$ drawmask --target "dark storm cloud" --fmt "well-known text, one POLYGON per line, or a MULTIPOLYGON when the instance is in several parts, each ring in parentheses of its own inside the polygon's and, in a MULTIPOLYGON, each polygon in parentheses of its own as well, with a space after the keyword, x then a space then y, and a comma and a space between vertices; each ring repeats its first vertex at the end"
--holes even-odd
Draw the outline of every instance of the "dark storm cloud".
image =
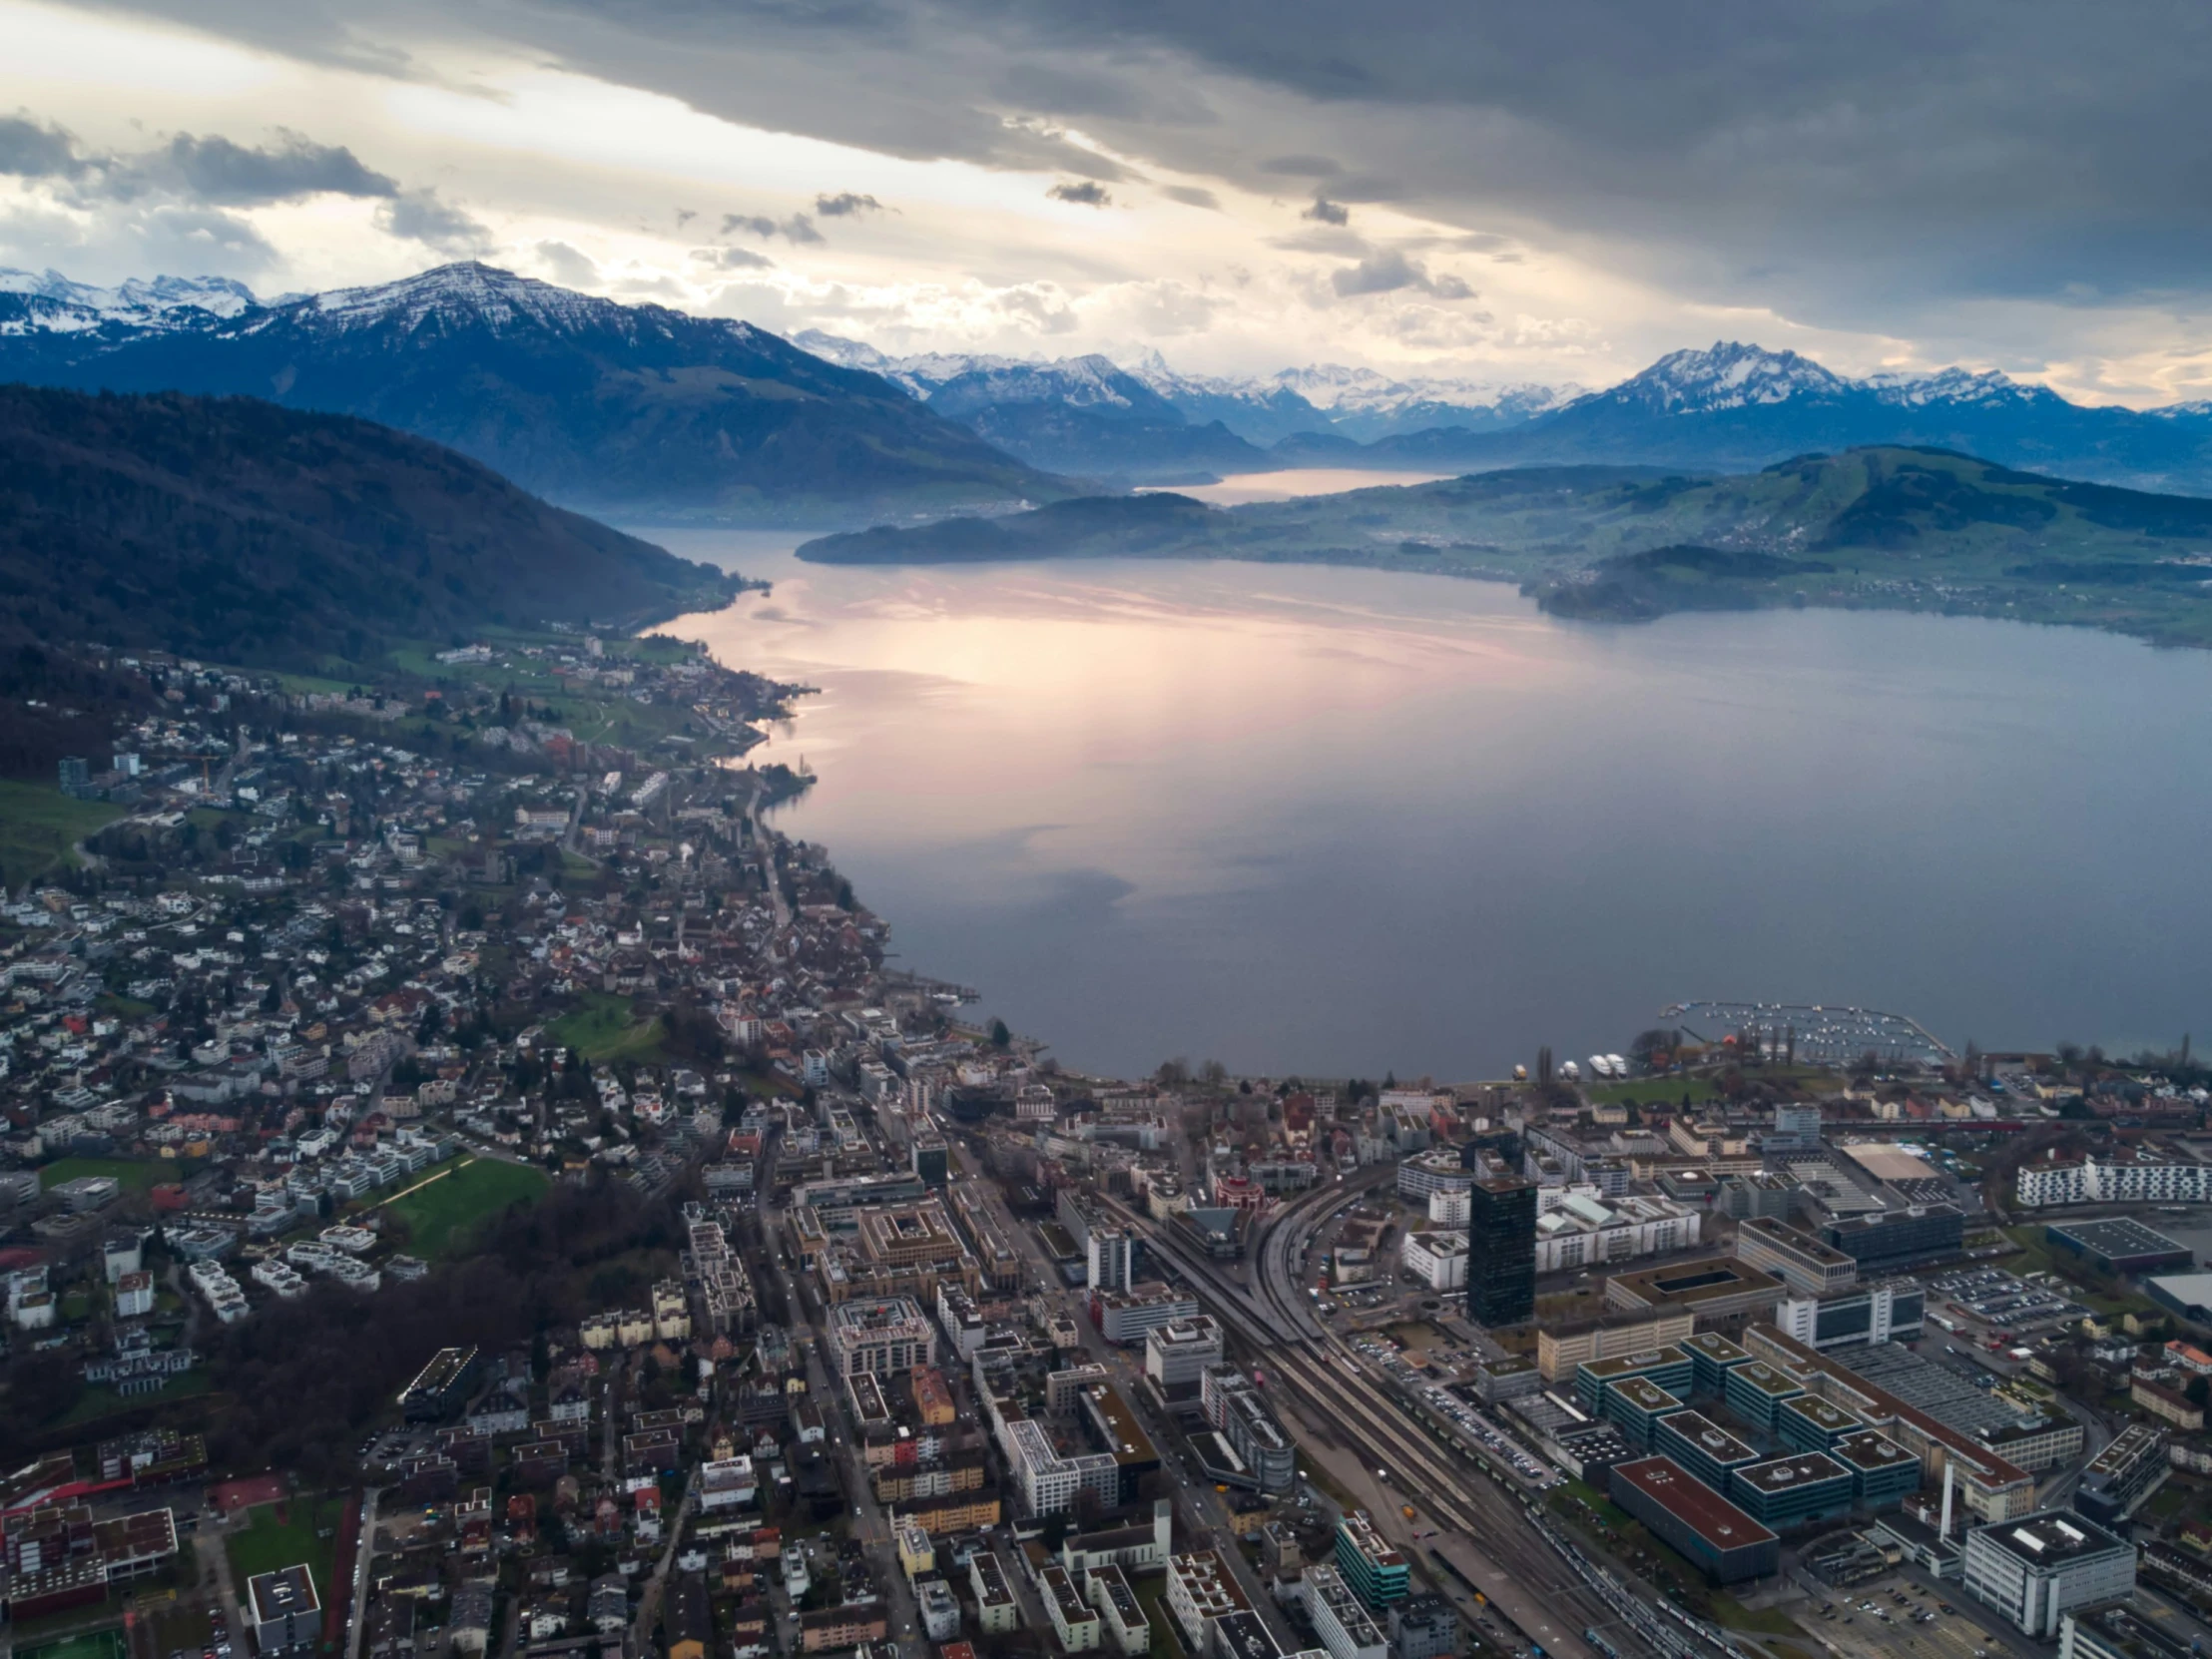
POLYGON ((884 211, 881 203, 871 195, 844 192, 833 195, 818 195, 815 205, 817 214, 826 218, 850 217, 867 213, 884 211))
POLYGON ((438 252, 456 256, 482 253, 492 243, 487 229, 462 210, 439 199, 431 188, 399 192, 376 211, 377 228, 396 238, 418 242, 438 252))
POLYGON ((1051 187, 1046 194, 1053 199, 1076 205, 1098 208, 1109 206, 1112 199, 1109 191, 1095 181, 1088 180, 1077 183, 1062 182, 1051 187))
POLYGON ((1299 216, 1304 220, 1326 225, 1342 227, 1349 224, 1350 212, 1346 206, 1331 201, 1318 195, 1312 205, 1299 216))
POLYGON ((261 206, 322 194, 386 200, 400 195, 398 182, 363 165, 347 148, 317 144, 302 135, 279 128, 269 146, 246 146, 220 135, 176 134, 148 152, 128 153, 90 151, 67 129, 23 112, 0 119, 0 175, 74 182, 86 196, 122 200, 159 196, 182 197, 218 209, 261 206))
POLYGON ((75 178, 87 165, 78 155, 74 139, 64 128, 35 121, 27 113, 0 118, 0 175, 28 178, 75 178))
POLYGON ((1420 261, 1394 249, 1377 249, 1367 254, 1356 266, 1333 273, 1330 285, 1339 296, 1348 297, 1413 289, 1440 299, 1457 300, 1475 297, 1473 290, 1461 279, 1451 275, 1431 275, 1420 261))
MULTIPOLYGON (((675 97, 727 119, 921 159, 941 158, 1118 183, 1127 169, 1060 130, 1063 121, 1120 158, 1264 190, 1282 178, 1329 179, 1332 202, 1387 199, 1413 213, 1557 246, 1701 297, 1788 306, 1835 321, 1989 294, 2189 297, 2212 289, 2212 223, 2201 182, 2212 172, 2212 124, 2203 117, 2212 12, 2143 0, 1212 0, 1194 7, 1135 0, 531 0, 456 13, 423 0, 391 0, 361 26, 384 38, 431 41, 463 25, 587 74, 675 97), (1172 98, 1219 113, 1202 123, 1161 118, 1172 98)), ((136 0, 136 6, 322 61, 357 61, 365 49, 335 0, 136 0)))
POLYGON ((167 168, 191 195, 205 202, 227 206, 257 206, 318 194, 334 194, 359 198, 393 198, 401 194, 397 182, 362 165, 347 148, 317 145, 297 133, 279 132, 273 147, 248 148, 221 136, 178 135, 140 166, 167 168))

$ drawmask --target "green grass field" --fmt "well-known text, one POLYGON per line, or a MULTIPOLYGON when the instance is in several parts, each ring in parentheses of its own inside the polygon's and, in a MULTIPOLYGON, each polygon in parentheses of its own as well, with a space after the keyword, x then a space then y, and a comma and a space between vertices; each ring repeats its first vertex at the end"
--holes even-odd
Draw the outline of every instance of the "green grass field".
POLYGON ((141 1408, 151 1403, 189 1398, 209 1393, 213 1388, 213 1380, 205 1370, 196 1370, 167 1379, 159 1390, 125 1397, 111 1383, 89 1385, 61 1421, 67 1427, 95 1421, 108 1415, 141 1408))
POLYGON ((538 1169, 485 1158, 463 1162, 381 1208, 405 1222, 410 1236, 406 1252, 426 1260, 439 1260, 464 1250, 482 1222, 503 1212, 512 1202, 533 1202, 547 1191, 548 1177, 538 1169))
POLYGON ((58 789, 21 782, 0 782, 0 873, 11 885, 76 861, 72 849, 77 841, 127 814, 125 808, 101 802, 81 802, 62 795, 58 789))
POLYGON ((328 1606, 337 1529, 342 1518, 342 1503, 330 1498, 294 1498, 287 1503, 257 1506, 249 1512, 248 1526, 230 1533, 226 1544, 239 1594, 245 1599, 248 1578, 303 1562, 309 1567, 319 1599, 328 1606))
POLYGON ((586 992, 575 1009, 549 1024, 548 1035, 556 1042, 575 1049, 593 1063, 627 1059, 639 1062, 659 1057, 661 1029, 657 1019, 637 1020, 630 999, 604 992, 586 992))
POLYGON ((140 1191, 177 1179, 180 1173, 178 1163, 166 1160, 124 1160, 89 1157, 64 1157, 40 1168, 41 1189, 49 1189, 63 1182, 87 1176, 103 1176, 115 1178, 126 1191, 140 1191))

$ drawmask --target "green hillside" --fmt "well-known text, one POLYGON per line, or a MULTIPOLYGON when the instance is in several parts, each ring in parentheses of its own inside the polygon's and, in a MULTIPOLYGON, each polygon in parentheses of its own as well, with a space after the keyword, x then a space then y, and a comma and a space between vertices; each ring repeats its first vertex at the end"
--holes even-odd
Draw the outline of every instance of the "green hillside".
POLYGON ((931 525, 925 532, 877 531, 808 544, 801 557, 842 562, 1130 555, 1353 564, 1517 582, 1555 614, 1637 621, 1679 610, 1795 605, 1912 609, 2103 627, 2169 643, 2212 644, 2212 501, 2043 478, 1941 450, 1880 446, 1791 460, 1742 477, 1698 478, 1643 468, 1588 466, 1522 469, 1203 513, 1125 508, 1131 534, 1118 534, 1115 511, 1100 508, 931 525))

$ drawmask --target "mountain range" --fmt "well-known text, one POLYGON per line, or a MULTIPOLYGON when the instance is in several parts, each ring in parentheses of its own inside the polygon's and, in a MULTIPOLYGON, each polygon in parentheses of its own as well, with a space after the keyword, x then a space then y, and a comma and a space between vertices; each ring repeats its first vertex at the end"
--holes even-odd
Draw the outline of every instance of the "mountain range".
POLYGON ((2083 405, 1996 372, 1949 368, 1926 375, 1843 376, 1800 354, 1731 341, 1670 353, 1626 381, 1598 391, 1523 385, 1491 390, 1469 381, 1389 379, 1373 371, 1326 364, 1243 379, 1179 375, 1154 352, 1125 365, 1098 354, 1050 361, 945 353, 897 357, 828 334, 795 336, 808 350, 875 372, 1034 464, 1067 473, 1174 485, 1210 473, 1308 467, 1452 472, 1535 465, 1650 464, 1721 473, 1759 467, 1794 455, 1875 444, 1935 445, 2085 479, 2151 489, 2212 490, 2212 403, 2187 403, 2146 411, 2083 405))
POLYGON ((1446 473, 1557 465, 1653 465, 1705 474, 1747 471, 1798 455, 1895 444, 1947 448, 2012 466, 2127 487, 2212 493, 2212 403, 2147 410, 2084 406, 1995 372, 1847 377, 1797 353, 1730 341, 1671 353, 1621 383, 1596 391, 1390 377, 1324 364, 1242 379, 1179 374, 1154 352, 1125 363, 1098 354, 1049 361, 944 353, 898 356, 820 332, 788 340, 745 322, 590 296, 472 263, 380 285, 265 300, 227 279, 162 277, 100 290, 55 276, 0 271, 0 378, 94 389, 242 393, 378 420, 458 448, 536 492, 589 512, 632 518, 843 525, 995 512, 1137 485, 1311 466, 1446 473))
POLYGON ((471 263, 442 267, 396 282, 261 302, 235 282, 167 278, 97 290, 54 276, 0 272, 0 378, 94 390, 260 396, 293 407, 357 415, 432 439, 480 460, 523 487, 585 510, 615 515, 827 522, 1014 506, 1067 494, 1066 486, 1007 455, 875 375, 831 364, 750 324, 651 305, 625 305, 471 263))
POLYGON ((292 410, 260 399, 87 393, 0 385, 0 646, 82 642, 168 650, 223 662, 312 667, 326 655, 360 662, 398 639, 445 643, 489 626, 599 621, 639 624, 727 603, 743 582, 530 496, 475 461, 431 442, 356 418, 292 410))

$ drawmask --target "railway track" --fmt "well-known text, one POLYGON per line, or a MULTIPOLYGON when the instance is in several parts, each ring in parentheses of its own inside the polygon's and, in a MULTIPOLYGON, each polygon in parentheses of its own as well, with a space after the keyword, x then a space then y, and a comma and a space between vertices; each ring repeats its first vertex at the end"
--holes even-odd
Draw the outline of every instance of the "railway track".
POLYGON ((1491 1596, 1489 1606, 1550 1653, 1600 1651, 1575 1633, 1598 1630, 1617 1655, 1638 1656, 1648 1648, 1644 1636, 1585 1581, 1531 1525, 1530 1506, 1501 1489, 1401 1408, 1373 1371, 1300 1305, 1297 1265, 1289 1259, 1295 1234, 1319 1209, 1347 1195, 1335 1188, 1323 1189, 1285 1209, 1261 1244, 1254 1286, 1248 1291, 1220 1272, 1212 1262, 1157 1234, 1146 1218, 1123 1212, 1148 1237, 1151 1247, 1195 1284, 1205 1287, 1224 1326, 1258 1356, 1265 1383, 1304 1403, 1320 1422, 1332 1424, 1370 1466, 1388 1469, 1387 1479, 1441 1528, 1463 1536, 1500 1569, 1499 1586, 1509 1582, 1520 1617, 1491 1596), (1546 1630, 1527 1610, 1530 1600, 1558 1623, 1546 1630))

